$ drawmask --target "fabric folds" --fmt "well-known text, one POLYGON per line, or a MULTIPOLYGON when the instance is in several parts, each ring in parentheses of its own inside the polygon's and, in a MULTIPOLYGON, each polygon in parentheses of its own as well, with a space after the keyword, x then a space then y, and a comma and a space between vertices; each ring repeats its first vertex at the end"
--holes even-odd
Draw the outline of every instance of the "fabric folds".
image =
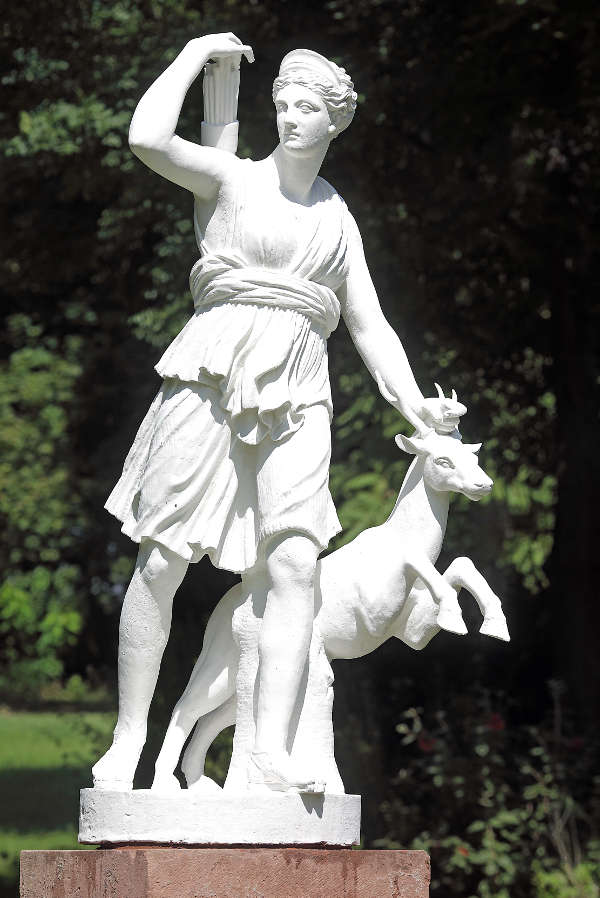
MULTIPOLYGON (((346 206, 329 184, 318 178, 313 233, 299 247, 291 263, 282 266, 258 248, 256 221, 262 226, 260 180, 249 177, 261 163, 239 163, 240 179, 228 237, 219 248, 200 242, 201 256, 189 276, 195 313, 155 366, 164 383, 141 425, 125 463, 124 470, 105 507, 123 522, 123 531, 136 541, 152 538, 192 562, 207 554, 216 565, 239 573, 255 565, 260 541, 285 530, 306 533, 323 549, 340 528, 328 487, 332 411, 326 340, 339 321, 340 307, 335 291, 344 279, 347 262, 346 206)), ((277 247, 277 221, 264 245, 277 247)), ((295 242, 293 230, 287 235, 288 245, 295 242)))

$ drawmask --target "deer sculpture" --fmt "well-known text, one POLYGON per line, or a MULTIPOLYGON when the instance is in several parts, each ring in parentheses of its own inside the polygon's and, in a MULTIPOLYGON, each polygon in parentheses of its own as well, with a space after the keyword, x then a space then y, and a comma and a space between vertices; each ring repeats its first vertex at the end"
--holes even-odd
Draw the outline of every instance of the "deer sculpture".
MULTIPOLYGON (((423 649, 441 629, 460 635, 467 632, 457 597, 462 587, 473 595, 484 618, 479 632, 508 642, 509 635, 500 600, 469 558, 457 557, 442 574, 434 568, 443 543, 451 493, 461 493, 475 502, 491 491, 492 481, 479 466, 477 453, 481 445, 464 444, 455 428, 452 434, 441 434, 432 430, 419 435, 395 437, 399 447, 414 456, 393 509, 385 524, 368 529, 318 563, 313 634, 303 685, 288 741, 289 754, 319 764, 325 792, 344 793, 344 787, 334 758, 332 717, 333 687, 331 660, 356 658, 369 653, 393 636, 417 651, 423 649)), ((258 664, 258 638, 265 599, 251 595, 242 582, 223 595, 207 624, 202 651, 173 714, 155 768, 154 790, 169 791, 181 788, 174 771, 187 736, 197 725, 181 764, 190 790, 215 791, 221 788, 204 774, 205 755, 211 743, 226 726, 236 723, 232 760, 224 789, 268 788, 252 785, 248 760, 254 737, 254 687, 258 664)))

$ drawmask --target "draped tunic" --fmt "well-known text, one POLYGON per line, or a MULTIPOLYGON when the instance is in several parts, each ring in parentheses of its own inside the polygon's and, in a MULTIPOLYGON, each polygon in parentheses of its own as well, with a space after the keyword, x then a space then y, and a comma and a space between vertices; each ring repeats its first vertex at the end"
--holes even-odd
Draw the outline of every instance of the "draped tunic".
POLYGON ((335 293, 347 274, 348 212, 342 199, 324 179, 316 178, 310 206, 302 209, 305 221, 279 220, 266 209, 262 162, 240 161, 225 233, 212 245, 202 238, 196 217, 195 224, 201 254, 189 277, 195 312, 155 366, 164 384, 142 423, 117 484, 105 506, 123 522, 123 531, 137 541, 151 537, 193 562, 207 553, 215 565, 242 572, 256 563, 258 543, 268 536, 287 529, 308 533, 322 548, 340 528, 328 487, 332 406, 326 340, 339 322, 340 306, 335 293))

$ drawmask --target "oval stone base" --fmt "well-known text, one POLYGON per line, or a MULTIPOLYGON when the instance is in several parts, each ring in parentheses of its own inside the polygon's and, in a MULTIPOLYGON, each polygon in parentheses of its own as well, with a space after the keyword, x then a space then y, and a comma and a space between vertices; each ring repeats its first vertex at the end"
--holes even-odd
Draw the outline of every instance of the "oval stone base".
POLYGON ((129 844, 133 843, 177 845, 255 845, 347 847, 358 844, 360 839, 360 795, 301 795, 288 793, 203 795, 186 790, 170 795, 161 794, 151 790, 135 790, 127 792, 88 789, 80 790, 79 842, 83 844, 129 844))

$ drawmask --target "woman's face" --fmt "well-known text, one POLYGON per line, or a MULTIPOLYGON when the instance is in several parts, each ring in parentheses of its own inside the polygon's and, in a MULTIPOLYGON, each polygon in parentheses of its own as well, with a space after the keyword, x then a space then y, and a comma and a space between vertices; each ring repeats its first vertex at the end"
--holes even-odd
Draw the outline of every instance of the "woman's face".
POLYGON ((305 86, 292 83, 281 89, 276 96, 275 103, 277 115, 277 126, 281 145, 284 150, 300 155, 305 155, 327 146, 335 133, 335 127, 332 125, 327 107, 320 95, 305 86))

